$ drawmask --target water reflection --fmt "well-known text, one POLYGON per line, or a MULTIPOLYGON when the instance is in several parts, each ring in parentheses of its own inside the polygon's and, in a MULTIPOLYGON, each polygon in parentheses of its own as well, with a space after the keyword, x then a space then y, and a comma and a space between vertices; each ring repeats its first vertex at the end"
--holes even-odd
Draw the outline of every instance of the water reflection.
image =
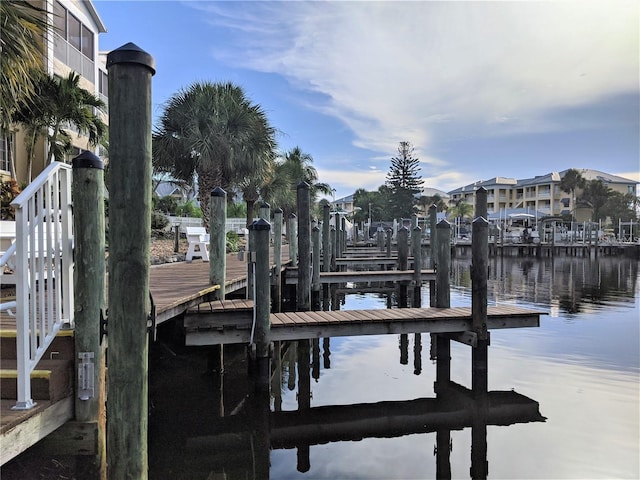
MULTIPOLYGON (((256 479, 281 478, 274 471, 283 466, 272 458, 276 450, 295 450, 295 467, 298 473, 313 471, 312 479, 322 477, 323 465, 312 465, 311 448, 331 443, 361 441, 369 439, 387 439, 432 433, 436 436, 433 452, 436 471, 424 472, 425 477, 452 478, 451 453, 453 442, 451 432, 470 429, 471 439, 470 452, 470 478, 486 478, 488 473, 487 450, 487 426, 501 426, 544 421, 537 402, 514 391, 473 391, 452 381, 434 382, 435 397, 420 397, 407 400, 385 400, 376 402, 312 406, 312 386, 320 382, 320 357, 324 359, 325 369, 330 356, 330 338, 321 342, 308 340, 277 343, 274 355, 271 395, 255 391, 246 375, 233 375, 230 370, 242 361, 242 352, 234 347, 227 355, 229 369, 214 373, 210 386, 218 390, 210 398, 210 403, 198 422, 181 426, 185 429, 183 441, 172 443, 170 458, 185 461, 183 468, 169 467, 170 459, 162 469, 157 463, 150 478, 218 478, 252 478, 256 479), (283 399, 292 389, 296 392, 294 406, 290 401, 283 407, 283 399)), ((414 335, 414 369, 421 369, 421 339, 414 335)), ((162 444, 149 446, 153 448, 163 448, 162 444)), ((346 368, 338 364, 335 368, 346 368)))
MULTIPOLYGON (((469 346, 451 344, 451 382, 437 384, 437 365, 431 365, 428 335, 349 337, 279 345, 273 358, 272 396, 255 396, 247 371, 244 348, 225 350, 225 371, 202 376, 208 365, 209 352, 166 357, 164 366, 154 361, 150 429, 150 479, 264 478, 334 479, 339 478, 637 478, 640 473, 639 390, 640 366, 638 284, 638 264, 627 259, 601 258, 594 262, 583 258, 526 259, 491 259, 490 300, 554 308, 554 317, 543 317, 541 328, 495 331, 490 349, 489 392, 479 397, 464 385, 472 385, 469 346), (184 394, 167 396, 167 386, 184 394)), ((393 289, 352 296, 336 291, 331 301, 342 309, 385 308, 396 303, 393 289)), ((456 284, 452 305, 470 305, 469 262, 459 258, 452 263, 456 284)))
MULTIPOLYGON (((615 257, 603 257, 596 259, 564 256, 538 259, 525 257, 519 258, 509 258, 493 257, 489 259, 489 297, 497 301, 518 300, 551 307, 551 316, 557 316, 560 311, 573 315, 617 304, 633 304, 638 286, 638 262, 627 258, 615 257)), ((470 267, 470 259, 457 258, 452 261, 451 269, 453 278, 452 283, 464 289, 471 288, 470 267)))

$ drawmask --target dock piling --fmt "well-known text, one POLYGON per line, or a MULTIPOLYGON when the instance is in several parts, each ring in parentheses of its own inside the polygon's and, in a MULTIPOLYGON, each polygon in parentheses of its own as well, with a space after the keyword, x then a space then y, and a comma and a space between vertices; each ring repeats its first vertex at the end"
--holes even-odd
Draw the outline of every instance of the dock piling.
POLYGON ((256 296, 254 300, 255 316, 255 336, 257 368, 257 386, 259 390, 270 387, 270 374, 269 355, 271 339, 270 326, 270 293, 269 270, 270 265, 269 256, 270 236, 271 224, 263 219, 258 219, 251 224, 249 229, 254 240, 256 261, 255 266, 255 282, 256 296))
POLYGON ((274 252, 275 270, 272 284, 274 287, 274 291, 272 296, 273 304, 272 308, 276 312, 281 312, 282 280, 282 236, 283 214, 283 209, 277 208, 274 212, 273 232, 274 242, 274 252))
POLYGON ((131 42, 107 54, 107 63, 109 86, 110 221, 109 232, 109 305, 108 334, 109 354, 107 414, 107 443, 108 479, 132 478, 146 479, 148 474, 147 435, 148 417, 148 368, 149 266, 151 223, 151 134, 152 124, 151 79, 155 72, 154 58, 131 42))
POLYGON ((300 182, 297 187, 298 229, 298 274, 297 297, 297 310, 306 311, 310 310, 311 302, 311 242, 310 219, 310 190, 309 185, 305 182, 300 182))
POLYGON ((100 327, 100 318, 104 308, 105 272, 104 163, 92 152, 85 152, 72 160, 73 170, 72 193, 74 201, 75 261, 74 300, 75 328, 75 360, 79 384, 81 375, 87 388, 83 391, 77 386, 77 399, 75 403, 75 422, 95 424, 95 429, 97 450, 95 457, 91 458, 89 468, 96 478, 103 478, 106 473, 106 430, 104 404, 105 406, 105 346, 102 342, 100 327), (80 359, 86 359, 93 367, 85 370, 86 363, 80 359))
POLYGON ((213 294, 214 300, 223 300, 225 296, 226 266, 226 233, 225 229, 227 212, 227 194, 222 188, 218 187, 210 193, 210 241, 209 248, 210 260, 209 265, 210 285, 220 285, 220 289, 216 290, 213 294))

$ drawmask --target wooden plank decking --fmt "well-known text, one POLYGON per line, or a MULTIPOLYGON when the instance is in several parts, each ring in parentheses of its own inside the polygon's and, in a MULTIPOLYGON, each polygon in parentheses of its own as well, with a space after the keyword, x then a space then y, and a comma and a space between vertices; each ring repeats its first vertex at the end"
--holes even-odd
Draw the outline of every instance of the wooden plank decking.
MULTIPOLYGON (((270 314, 272 341, 345 336, 414 333, 451 333, 472 331, 471 307, 457 307, 453 308, 404 308, 364 310, 290 312, 270 314)), ((249 309, 231 316, 225 313, 224 306, 214 308, 203 307, 200 311, 191 310, 184 322, 187 346, 238 343, 248 343, 250 339, 252 313, 249 309)), ((489 329, 532 327, 538 327, 540 316, 543 312, 510 305, 488 306, 488 318, 487 325, 489 329)))
MULTIPOLYGON (((160 324, 181 314, 190 308, 195 307, 209 299, 212 293, 221 287, 209 284, 209 263, 196 260, 190 263, 180 262, 150 267, 149 286, 156 308, 156 324, 160 324)), ((247 265, 245 261, 239 260, 237 254, 228 254, 226 260, 226 277, 225 290, 226 294, 242 289, 247 286, 247 265)), ((283 245, 282 254, 283 265, 289 263, 288 245, 283 245)), ((275 262, 271 251, 271 263, 273 268, 275 262)))

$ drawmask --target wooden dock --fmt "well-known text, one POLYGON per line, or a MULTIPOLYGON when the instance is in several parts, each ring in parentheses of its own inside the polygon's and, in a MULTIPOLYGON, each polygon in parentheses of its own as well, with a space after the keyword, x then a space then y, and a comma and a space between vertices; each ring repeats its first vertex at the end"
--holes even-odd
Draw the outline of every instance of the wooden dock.
MULTIPOLYGON (((156 324, 160 324, 174 318, 208 300, 213 292, 219 289, 219 285, 209 285, 209 263, 197 259, 190 263, 180 262, 165 264, 151 267, 149 275, 149 287, 156 309, 156 324)), ((237 254, 228 254, 226 260, 226 272, 225 295, 241 290, 247 286, 247 262, 239 259, 237 254)), ((282 261, 285 266, 290 262, 288 245, 284 245, 282 249, 282 261)), ((273 269, 275 263, 272 256, 270 260, 273 269)))
MULTIPOLYGON (((364 270, 362 271, 354 271, 320 272, 319 277, 320 284, 334 284, 352 282, 409 282, 415 279, 415 270, 364 270)), ((293 268, 287 268, 285 272, 284 284, 291 285, 297 285, 298 282, 297 269, 293 268)), ((432 269, 426 269, 421 271, 421 282, 435 280, 435 271, 432 269)))
MULTIPOLYGON (((274 313, 270 315, 272 341, 363 335, 398 334, 407 333, 457 333, 472 331, 471 307, 456 307, 454 308, 405 308, 362 310, 292 312, 274 313)), ((202 304, 185 314, 184 325, 187 345, 194 346, 240 343, 249 343, 251 340, 253 301, 216 301, 202 304)), ((488 306, 487 329, 538 327, 540 316, 543 312, 510 305, 488 306)))

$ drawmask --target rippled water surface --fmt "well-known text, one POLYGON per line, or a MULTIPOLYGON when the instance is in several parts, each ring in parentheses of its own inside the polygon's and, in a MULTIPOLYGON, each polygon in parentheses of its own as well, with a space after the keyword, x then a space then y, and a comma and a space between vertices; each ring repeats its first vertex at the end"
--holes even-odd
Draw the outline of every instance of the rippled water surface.
MULTIPOLYGON (((488 390, 517 393, 528 402, 504 426, 490 420, 485 428, 478 413, 449 415, 450 400, 435 401, 436 364, 430 360, 430 335, 338 337, 308 345, 292 343, 283 349, 281 368, 276 371, 272 398, 255 402, 246 395, 247 383, 233 379, 231 369, 218 379, 196 375, 182 388, 189 389, 190 400, 177 405, 178 411, 154 407, 150 423, 151 478, 258 478, 337 479, 348 478, 401 479, 433 478, 443 469, 452 478, 472 478, 471 469, 488 468, 488 478, 543 479, 639 478, 640 313, 638 261, 620 258, 583 259, 579 258, 534 259, 490 259, 489 303, 512 303, 542 310, 541 327, 492 331, 489 352, 488 390), (165 414, 182 419, 170 428, 162 423, 165 414), (436 455, 437 435, 448 440, 449 451, 441 446, 436 455), (295 416, 308 405, 315 416, 295 416), (335 423, 343 414, 354 421, 343 424, 335 423), (422 417, 420 408, 430 411, 441 413, 422 417), (225 471, 226 477, 207 477, 225 471), (411 410, 419 404, 418 414, 411 410)), ((471 384, 471 347, 451 342, 451 381, 468 388, 471 384)), ((457 258, 453 263, 452 306, 471 305, 469 261, 457 258)), ((387 308, 388 298, 385 294, 347 295, 339 309, 387 308)), ((165 360, 166 366, 193 362, 192 372, 201 367, 194 359, 165 360)), ((473 401, 461 410, 479 412, 473 401)), ((428 304, 428 292, 424 290, 422 304, 428 304)))

